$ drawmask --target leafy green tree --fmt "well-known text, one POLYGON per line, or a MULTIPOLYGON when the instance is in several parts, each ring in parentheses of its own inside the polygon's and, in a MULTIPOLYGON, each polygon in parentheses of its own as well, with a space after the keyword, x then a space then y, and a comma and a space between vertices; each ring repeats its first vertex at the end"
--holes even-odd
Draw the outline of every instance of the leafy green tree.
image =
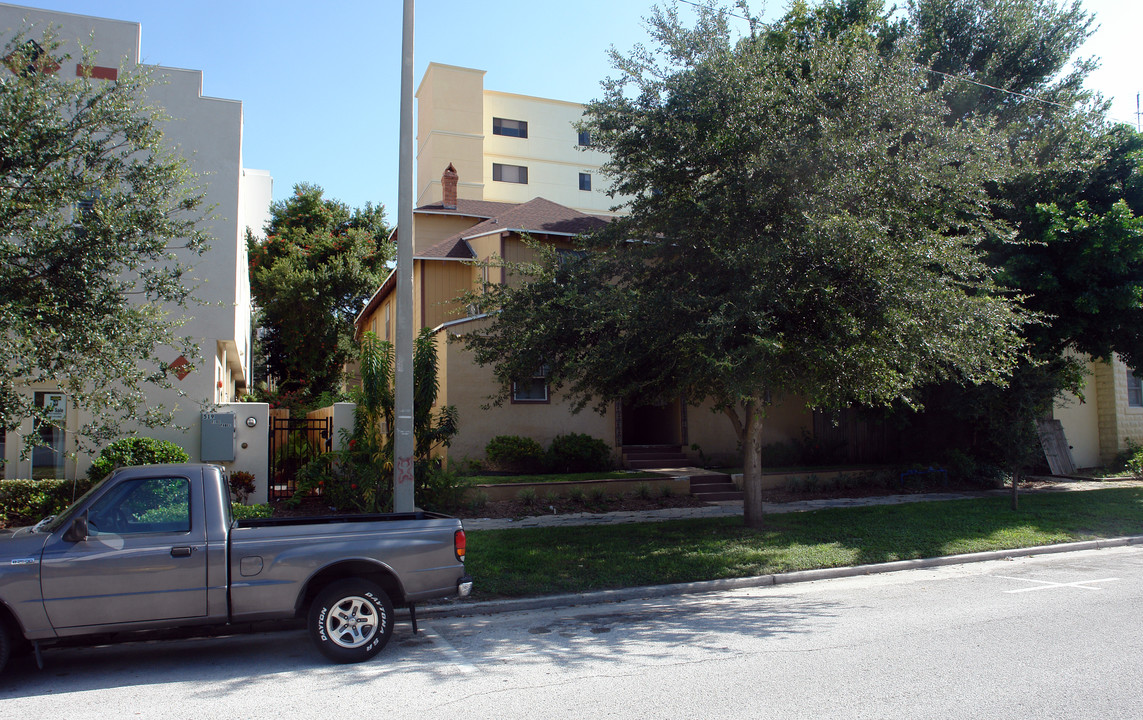
POLYGON ((992 212, 1014 232, 985 239, 981 246, 998 282, 1018 295, 1023 306, 1040 319, 1024 328, 1030 356, 1005 387, 947 385, 925 389, 923 405, 943 417, 957 417, 972 433, 939 432, 942 442, 927 448, 932 453, 951 443, 969 450, 977 459, 1018 473, 1040 457, 1034 420, 1051 412, 1053 401, 1064 391, 1082 386, 1082 366, 1069 351, 1106 360, 1115 352, 1132 362, 1141 355, 1141 260, 1137 217, 1139 141, 1128 127, 1110 127, 1105 120, 1106 104, 1082 84, 1096 61, 1075 55, 1094 27, 1094 19, 1078 2, 1058 3, 1053 0, 910 0, 903 14, 890 16, 881 0, 829 0, 816 7, 796 4, 784 21, 786 41, 807 44, 845 32, 867 32, 883 53, 903 52, 930 69, 925 88, 941 97, 950 126, 966 118, 987 118, 1004 137, 1013 171, 990 189, 992 212))
MULTIPOLYGON (((394 348, 392 343, 378 340, 375 334, 367 332, 361 342, 358 357, 362 381, 361 388, 355 391, 354 427, 341 452, 325 455, 304 468, 299 477, 297 500, 318 487, 337 505, 369 512, 392 510, 395 424, 394 348)), ((439 389, 436 338, 429 329, 423 329, 415 340, 413 357, 414 383, 415 488, 418 504, 443 510, 453 498, 456 485, 431 457, 439 447, 448 447, 458 431, 458 414, 455 406, 444 406, 434 411, 439 389)))
POLYGON ((260 311, 265 333, 262 341, 268 373, 276 379, 280 391, 300 404, 338 388, 344 363, 354 355, 353 322, 365 299, 378 287, 387 271, 386 262, 393 256, 383 206, 368 204, 362 209, 351 209, 341 202, 324 198, 322 189, 316 185, 298 184, 291 198, 273 204, 264 242, 247 233, 252 293, 260 311))
MULTIPOLYGON (((168 369, 156 349, 171 345, 190 357, 198 356, 192 342, 176 335, 193 288, 185 277, 188 259, 204 250, 209 238, 201 228, 203 195, 183 160, 163 143, 163 114, 148 103, 145 92, 152 81, 144 68, 130 69, 113 82, 81 77, 69 80, 53 72, 68 60, 50 31, 35 41, 19 34, 0 51, 6 59, 0 83, 0 423, 9 432, 28 416, 51 425, 46 409, 34 406, 32 383, 56 383, 68 395, 69 403, 94 419, 79 430, 80 442, 96 444, 121 434, 120 422, 126 418, 152 426, 164 423, 170 414, 146 400, 149 387, 168 386, 168 369)), ((27 437, 28 448, 38 438, 27 437)))
POLYGON ((547 365, 551 382, 583 406, 630 398, 653 402, 682 396, 694 404, 710 397, 731 421, 745 452, 746 524, 762 525, 760 449, 767 406, 780 397, 820 407, 885 404, 937 379, 999 383, 1019 358, 1019 330, 1026 319, 1011 300, 997 293, 974 246, 1008 230, 992 218, 987 188, 1007 177, 1007 151, 987 120, 969 118, 949 126, 944 105, 936 94, 920 92, 928 74, 903 53, 885 51, 862 29, 847 29, 806 42, 790 42, 789 27, 752 22, 750 35, 732 42, 724 14, 706 6, 692 29, 682 26, 673 8, 656 10, 648 23, 659 48, 613 56, 620 77, 604 83, 604 98, 588 105, 585 126, 610 158, 606 166, 617 193, 632 197, 626 215, 584 242, 584 257, 559 263, 551 253, 520 288, 493 287, 481 301, 497 311, 486 330, 467 339, 479 362, 493 364, 506 394, 509 382, 547 365))

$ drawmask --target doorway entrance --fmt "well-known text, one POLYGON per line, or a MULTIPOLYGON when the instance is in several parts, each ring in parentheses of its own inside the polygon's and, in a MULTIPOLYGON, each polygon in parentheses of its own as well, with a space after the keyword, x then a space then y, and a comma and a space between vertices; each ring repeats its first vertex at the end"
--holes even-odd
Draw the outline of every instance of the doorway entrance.
POLYGON ((685 410, 679 399, 662 405, 646 404, 637 404, 633 402, 623 402, 618 419, 620 425, 621 446, 644 445, 660 445, 681 446, 686 444, 685 419, 685 410))

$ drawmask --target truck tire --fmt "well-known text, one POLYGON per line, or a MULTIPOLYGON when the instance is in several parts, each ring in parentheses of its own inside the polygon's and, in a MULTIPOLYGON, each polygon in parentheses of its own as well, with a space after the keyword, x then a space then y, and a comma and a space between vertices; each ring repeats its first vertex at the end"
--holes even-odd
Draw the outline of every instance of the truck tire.
POLYGON ((368 660, 377 654, 387 643, 392 633, 393 623, 393 606, 387 594, 373 582, 363 579, 351 578, 333 582, 322 590, 310 605, 307 624, 311 638, 321 653, 334 662, 353 663, 368 660))
POLYGON ((14 641, 13 637, 13 633, 6 619, 0 616, 0 672, 2 672, 10 657, 14 641))

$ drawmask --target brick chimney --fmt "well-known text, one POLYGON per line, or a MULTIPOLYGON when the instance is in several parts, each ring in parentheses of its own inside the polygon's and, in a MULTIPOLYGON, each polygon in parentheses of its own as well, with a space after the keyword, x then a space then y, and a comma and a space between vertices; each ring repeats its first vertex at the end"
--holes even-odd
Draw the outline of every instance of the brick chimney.
POLYGON ((443 196, 442 199, 442 204, 444 208, 453 209, 457 209, 457 194, 458 174, 451 162, 444 172, 441 179, 443 196))

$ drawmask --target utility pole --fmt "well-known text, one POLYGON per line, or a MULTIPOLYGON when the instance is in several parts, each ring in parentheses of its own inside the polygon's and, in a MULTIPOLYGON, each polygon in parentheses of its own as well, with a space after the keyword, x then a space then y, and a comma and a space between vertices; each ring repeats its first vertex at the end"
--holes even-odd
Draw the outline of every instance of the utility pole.
POLYGON ((415 509, 414 486, 413 368, 412 254, 413 242, 413 168, 412 164, 414 0, 403 0, 402 62, 400 114, 400 144, 399 163, 396 328, 394 483, 394 512, 410 512, 415 509))

